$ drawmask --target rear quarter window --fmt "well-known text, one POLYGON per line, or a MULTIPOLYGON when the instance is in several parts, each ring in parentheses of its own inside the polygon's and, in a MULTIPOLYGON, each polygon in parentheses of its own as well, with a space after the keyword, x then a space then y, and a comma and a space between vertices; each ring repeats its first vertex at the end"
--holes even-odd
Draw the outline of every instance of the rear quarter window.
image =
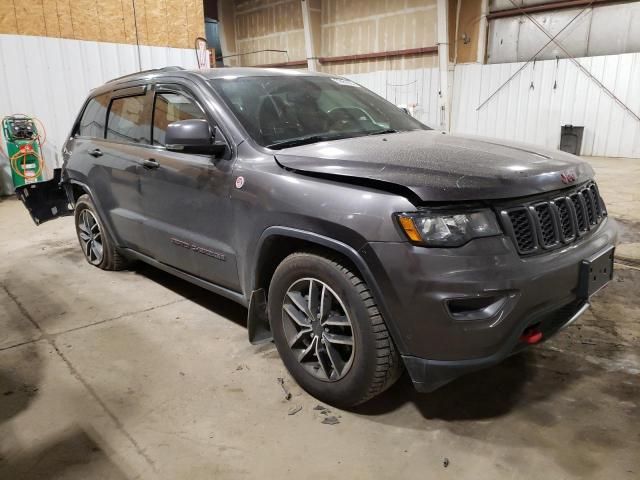
POLYGON ((105 126, 109 97, 106 93, 92 98, 88 103, 82 115, 78 128, 78 135, 87 137, 104 138, 105 126))

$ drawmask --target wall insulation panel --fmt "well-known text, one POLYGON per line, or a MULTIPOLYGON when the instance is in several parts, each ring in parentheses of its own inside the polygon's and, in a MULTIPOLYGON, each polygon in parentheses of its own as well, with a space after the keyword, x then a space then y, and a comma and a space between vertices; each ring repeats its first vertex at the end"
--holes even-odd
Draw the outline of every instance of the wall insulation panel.
MULTIPOLYGON (((328 57, 436 46, 437 9, 435 0, 412 0, 405 2, 397 2, 381 0, 359 0, 355 1, 335 0, 322 1, 320 57, 328 57)), ((352 62, 323 66, 321 70, 333 73, 344 74, 374 72, 380 69, 415 69, 428 68, 435 65, 432 55, 397 58, 390 60, 376 60, 352 62)))
MULTIPOLYGON (((557 149, 560 141, 560 126, 567 124, 584 127, 582 155, 640 158, 640 122, 619 105, 568 59, 532 62, 480 110, 475 109, 524 64, 510 63, 490 65, 459 65, 455 66, 451 131, 455 133, 471 134, 525 142, 557 149)), ((640 115, 640 53, 582 58, 577 60, 636 113, 640 115)))
POLYGON ((261 52, 237 57, 226 62, 230 65, 241 65, 246 66, 278 63, 306 59, 301 4, 300 0, 269 1, 258 0, 237 2, 232 10, 234 22, 234 33, 235 53, 240 54, 267 49, 280 50, 286 50, 288 53, 276 52, 261 52))
MULTIPOLYGON (((47 155, 51 152, 58 153, 82 104, 90 90, 113 78, 138 71, 138 51, 135 45, 95 42, 32 36, 0 35, 0 65, 8 66, 0 76, 0 118, 10 114, 21 113, 35 116, 44 123, 47 133, 47 155), (29 59, 28 63, 23 60, 26 55, 29 59)), ((162 47, 140 46, 142 69, 158 68, 173 65, 189 68, 197 68, 194 50, 162 47)), ((47 158, 49 166, 54 166, 52 153, 47 158)))

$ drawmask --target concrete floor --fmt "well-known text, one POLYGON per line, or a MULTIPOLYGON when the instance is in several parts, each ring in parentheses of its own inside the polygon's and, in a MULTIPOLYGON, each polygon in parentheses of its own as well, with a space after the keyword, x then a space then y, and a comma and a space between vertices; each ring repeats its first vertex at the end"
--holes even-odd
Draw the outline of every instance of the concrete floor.
MULTIPOLYGON (((148 479, 321 478, 325 479, 416 478, 496 479, 509 478, 639 478, 640 472, 640 263, 630 247, 611 285, 599 294, 592 309, 578 323, 549 342, 485 371, 467 376, 428 396, 414 393, 406 376, 386 394, 351 412, 331 409, 341 423, 326 425, 314 399, 297 387, 286 373, 273 346, 252 347, 247 341, 244 310, 232 303, 144 265, 120 273, 102 272, 86 263, 78 247, 70 217, 35 228, 17 200, 0 200, 0 479, 148 479), (287 402, 277 378, 282 376, 293 397, 287 402), (294 415, 287 414, 297 405, 303 408, 294 415)), ((625 245, 640 243, 640 161, 592 159, 611 215, 620 219, 625 245)))

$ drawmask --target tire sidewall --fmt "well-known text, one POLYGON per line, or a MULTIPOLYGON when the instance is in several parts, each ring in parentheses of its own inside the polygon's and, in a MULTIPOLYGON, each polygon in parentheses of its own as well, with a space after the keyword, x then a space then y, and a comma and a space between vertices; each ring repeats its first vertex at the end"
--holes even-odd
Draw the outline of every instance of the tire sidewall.
POLYGON ((335 263, 323 257, 310 254, 294 254, 283 261, 274 274, 269 291, 268 306, 271 329, 277 349, 286 367, 302 388, 314 396, 335 406, 353 406, 366 397, 375 375, 376 356, 375 339, 367 308, 357 289, 335 263), (333 382, 323 381, 312 376, 298 361, 294 353, 289 346, 284 334, 282 305, 288 288, 297 280, 308 277, 315 278, 327 284, 340 298, 351 320, 354 343, 354 356, 352 365, 343 378, 333 382))
POLYGON ((112 254, 112 243, 103 223, 95 207, 91 198, 88 194, 84 194, 76 202, 74 213, 74 217, 76 233, 80 245, 82 248, 82 242, 80 238, 80 232, 78 227, 79 223, 79 217, 83 210, 89 210, 95 218, 102 234, 103 254, 103 258, 99 264, 91 264, 83 250, 83 255, 86 261, 91 265, 99 268, 104 269, 109 265, 112 254))

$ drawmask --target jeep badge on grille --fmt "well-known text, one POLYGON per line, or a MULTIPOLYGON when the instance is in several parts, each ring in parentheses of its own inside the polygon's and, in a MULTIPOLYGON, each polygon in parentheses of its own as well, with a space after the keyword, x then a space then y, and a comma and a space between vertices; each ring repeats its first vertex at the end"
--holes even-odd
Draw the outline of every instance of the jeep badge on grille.
POLYGON ((577 176, 574 170, 568 170, 560 174, 561 180, 564 184, 570 184, 574 182, 576 180, 577 176))

